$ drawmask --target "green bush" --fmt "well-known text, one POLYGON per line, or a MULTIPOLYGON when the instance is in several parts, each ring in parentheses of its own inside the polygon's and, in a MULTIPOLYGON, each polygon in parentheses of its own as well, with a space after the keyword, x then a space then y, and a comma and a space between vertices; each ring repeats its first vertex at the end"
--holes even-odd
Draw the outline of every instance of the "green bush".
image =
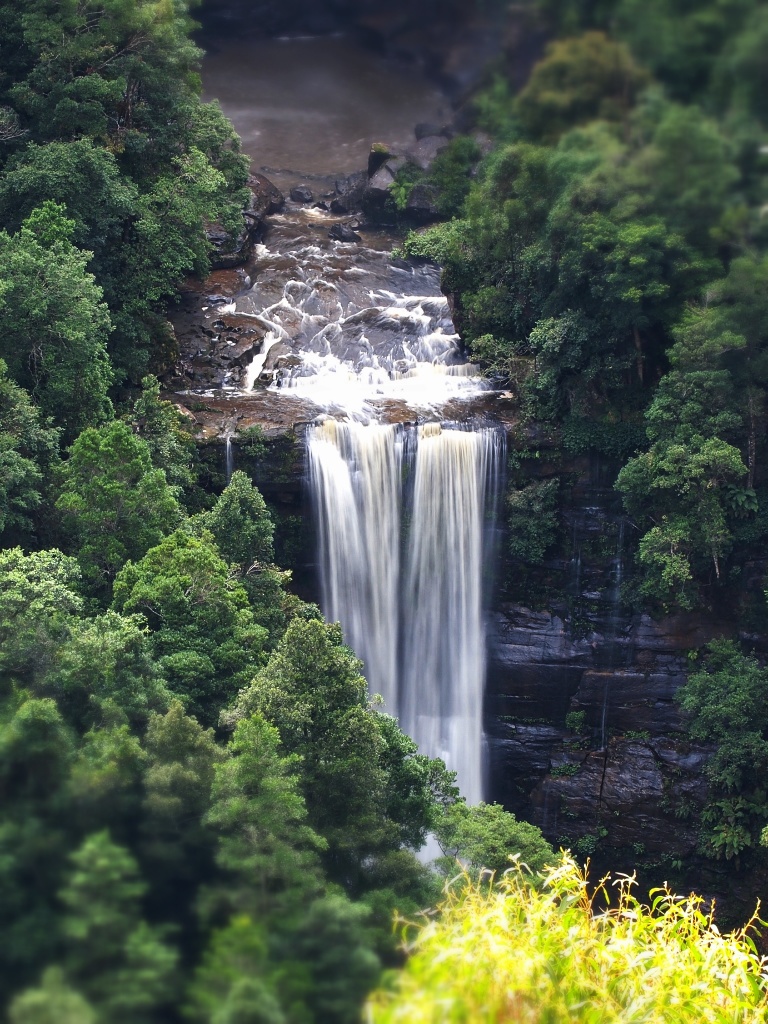
POLYGON ((603 422, 582 417, 571 416, 564 421, 562 429, 562 443, 565 451, 573 455, 578 455, 593 451, 605 457, 625 461, 644 447, 647 442, 645 427, 640 424, 629 422, 603 422))
POLYGON ((512 557, 530 564, 541 564, 547 551, 555 543, 557 532, 557 501, 560 479, 554 478, 549 480, 534 481, 521 489, 511 489, 507 496, 507 503, 509 534, 508 547, 512 557))
POLYGON ((440 914, 406 930, 410 960, 388 989, 376 992, 368 1005, 369 1019, 374 1024, 432 1024, 437 1021, 517 1021, 526 1024, 634 1024, 639 1022, 697 1024, 732 1021, 748 1024, 763 1022, 768 1008, 762 962, 746 928, 729 935, 720 934, 698 896, 680 898, 665 889, 651 890, 651 906, 643 905, 632 893, 632 880, 624 877, 609 887, 604 881, 596 894, 574 860, 566 853, 544 875, 541 890, 530 886, 531 877, 519 869, 508 872, 500 886, 465 885, 449 890, 440 914))

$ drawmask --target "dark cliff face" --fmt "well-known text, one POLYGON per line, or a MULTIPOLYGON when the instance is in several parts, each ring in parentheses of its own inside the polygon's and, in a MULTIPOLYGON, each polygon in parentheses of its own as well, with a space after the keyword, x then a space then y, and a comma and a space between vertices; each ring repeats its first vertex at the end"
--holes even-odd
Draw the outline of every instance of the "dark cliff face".
MULTIPOLYGON (((709 795, 704 770, 713 748, 691 742, 676 695, 691 665, 689 655, 717 637, 739 635, 737 615, 689 612, 658 619, 623 604, 632 582, 633 528, 617 504, 610 466, 584 458, 569 461, 545 446, 532 466, 526 466, 527 480, 557 475, 569 483, 560 490, 557 511, 561 540, 556 552, 534 568, 507 564, 505 594, 489 617, 489 659, 485 717, 489 764, 490 798, 539 826, 554 845, 572 849, 580 859, 592 858, 592 873, 638 872, 642 891, 667 881, 678 891, 694 890, 719 901, 722 923, 738 923, 753 912, 756 896, 768 889, 768 880, 744 863, 711 861, 698 852, 701 817, 709 795)), ((762 588, 762 574, 743 577, 743 590, 762 588)))
POLYGON ((537 823, 551 841, 592 853, 599 843, 624 851, 624 859, 635 860, 638 855, 672 859, 692 856, 697 842, 696 819, 708 794, 702 771, 710 750, 689 742, 675 693, 685 680, 686 652, 700 646, 714 635, 715 625, 688 615, 655 623, 644 613, 621 620, 619 640, 594 630, 581 637, 572 636, 567 622, 553 612, 534 612, 520 606, 504 605, 491 618, 488 717, 493 797, 537 823), (617 647, 622 664, 607 665, 612 647, 617 647))

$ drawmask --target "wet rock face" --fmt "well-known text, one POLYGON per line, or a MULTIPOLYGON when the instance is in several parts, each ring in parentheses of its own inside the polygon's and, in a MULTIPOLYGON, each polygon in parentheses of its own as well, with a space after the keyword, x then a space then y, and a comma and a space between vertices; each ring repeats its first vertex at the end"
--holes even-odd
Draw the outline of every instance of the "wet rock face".
POLYGON ((551 842, 590 852, 590 842, 630 857, 691 857, 696 851, 698 818, 708 796, 703 770, 712 751, 708 746, 692 744, 685 734, 685 720, 674 695, 686 679, 687 651, 702 645, 720 632, 716 623, 688 614, 656 622, 646 615, 633 615, 613 623, 613 628, 572 635, 566 618, 550 611, 536 611, 510 604, 502 606, 490 620, 487 720, 492 797, 540 826, 551 842))
POLYGON ((285 198, 278 188, 264 175, 257 173, 250 173, 248 181, 248 186, 251 194, 251 198, 245 213, 246 218, 262 222, 265 217, 281 212, 285 204, 285 198))
POLYGON ((583 836, 596 833, 613 847, 626 848, 652 855, 664 854, 672 849, 680 856, 690 857, 696 850, 697 838, 696 816, 681 821, 680 808, 700 808, 706 797, 706 783, 700 772, 708 757, 708 751, 691 749, 684 741, 662 738, 645 741, 617 737, 610 739, 606 749, 583 754, 566 752, 551 765, 555 772, 571 765, 578 766, 575 774, 544 778, 530 795, 535 816, 556 842, 571 846, 583 836))

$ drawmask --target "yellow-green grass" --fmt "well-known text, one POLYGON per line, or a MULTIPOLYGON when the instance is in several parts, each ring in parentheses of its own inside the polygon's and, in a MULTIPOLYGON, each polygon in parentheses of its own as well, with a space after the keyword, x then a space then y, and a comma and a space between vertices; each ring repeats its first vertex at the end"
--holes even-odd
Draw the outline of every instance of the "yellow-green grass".
POLYGON ((595 892, 588 887, 585 874, 567 853, 558 861, 533 888, 525 871, 515 866, 495 885, 464 880, 450 890, 438 913, 424 923, 405 928, 409 958, 403 971, 391 976, 389 984, 373 995, 367 1008, 368 1020, 377 1024, 412 1024, 516 1022, 523 1024, 689 1024, 751 1024, 768 1020, 766 960, 758 955, 751 937, 756 919, 737 932, 721 935, 699 897, 680 898, 663 889, 651 892, 649 907, 632 895, 632 879, 604 880, 595 892))

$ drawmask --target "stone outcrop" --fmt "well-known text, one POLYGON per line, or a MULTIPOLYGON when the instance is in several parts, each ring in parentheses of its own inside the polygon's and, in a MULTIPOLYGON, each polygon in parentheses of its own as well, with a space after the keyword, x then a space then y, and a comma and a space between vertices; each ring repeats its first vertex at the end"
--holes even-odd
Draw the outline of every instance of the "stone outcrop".
POLYGON ((635 615, 623 623, 617 638, 593 631, 579 637, 571 636, 562 617, 506 604, 491 619, 489 712, 488 725, 495 797, 537 823, 552 841, 574 845, 586 836, 599 836, 608 845, 659 854, 672 851, 689 856, 696 846, 696 828, 684 820, 686 815, 697 815, 707 798, 702 769, 710 753, 708 747, 692 745, 684 733, 685 721, 674 696, 686 677, 686 651, 699 647, 716 633, 715 625, 687 615, 655 623, 646 615, 635 615))
POLYGON ((405 153, 406 160, 427 173, 431 168, 436 158, 448 145, 449 140, 441 135, 430 135, 417 140, 414 144, 408 147, 405 153))
MULTIPOLYGON (((550 479, 554 474, 571 481, 558 510, 563 545, 558 555, 533 570, 527 586, 545 605, 535 610, 507 599, 498 606, 489 621, 489 680, 486 711, 493 798, 540 826, 552 843, 567 845, 585 855, 603 853, 613 869, 632 870, 642 858, 658 862, 692 856, 696 850, 698 818, 708 796, 703 768, 712 750, 691 744, 676 693, 685 681, 690 662, 687 656, 715 637, 734 633, 732 625, 703 614, 684 613, 658 620, 623 605, 623 586, 632 566, 627 540, 632 531, 611 485, 616 469, 583 455, 565 462, 556 438, 529 430, 516 443, 535 446, 538 456, 531 464, 530 478, 550 479)), ((508 564, 506 573, 514 581, 515 571, 508 564)))
POLYGON ((252 173, 248 177, 249 199, 243 211, 243 225, 238 235, 234 236, 217 223, 210 225, 206 233, 213 252, 210 258, 211 266, 214 271, 234 268, 245 264, 253 251, 253 246, 258 240, 266 217, 279 211, 284 206, 284 196, 269 179, 260 174, 252 173))

